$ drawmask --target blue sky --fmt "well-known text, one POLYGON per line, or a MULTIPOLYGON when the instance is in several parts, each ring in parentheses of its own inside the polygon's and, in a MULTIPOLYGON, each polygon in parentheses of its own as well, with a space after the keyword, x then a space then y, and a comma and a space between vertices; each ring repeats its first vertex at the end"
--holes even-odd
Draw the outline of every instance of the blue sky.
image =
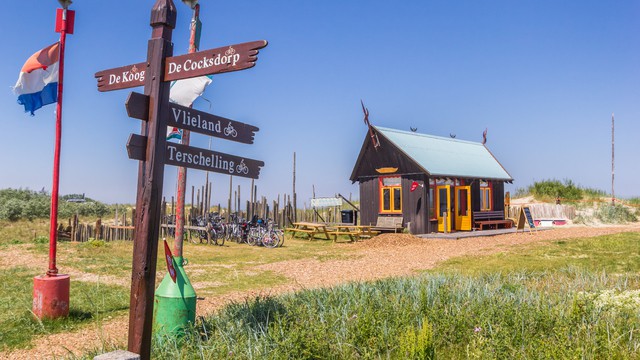
MULTIPOLYGON (((547 178, 570 179, 579 185, 611 191, 611 112, 616 116, 616 196, 638 196, 640 115, 640 2, 636 1, 323 1, 201 1, 202 49, 264 39, 270 42, 260 53, 257 65, 249 70, 217 75, 195 108, 260 127, 253 145, 237 144, 213 138, 211 149, 265 161, 257 185, 259 194, 273 200, 278 194, 291 193, 293 152, 297 158, 297 186, 299 203, 308 202, 314 184, 317 196, 358 195, 357 187, 348 180, 366 132, 359 103, 362 98, 370 111, 372 124, 405 130, 414 127, 424 133, 481 142, 483 129, 488 128, 488 146, 515 180, 509 191, 547 178)), ((130 133, 139 133, 140 121, 128 118, 123 104, 131 89, 98 93, 94 72, 144 61, 150 32, 149 19, 153 1, 100 1, 77 0, 70 8, 76 11, 76 33, 67 37, 60 194, 81 193, 108 203, 135 203, 137 161, 128 160, 125 145, 130 133)), ((34 118, 23 112, 11 90, 23 64, 32 53, 58 40, 54 31, 56 0, 6 1, 0 19, 3 41, 0 81, 6 88, 0 99, 4 135, 0 145, 0 188, 50 189, 54 141, 54 104, 40 109, 34 118)), ((173 38, 175 55, 187 53, 191 10, 177 0, 178 16, 173 38)), ((210 173, 214 188, 214 203, 227 203, 229 176, 210 173)), ((175 189, 176 167, 166 166, 164 193, 170 198, 175 189)), ((202 186, 205 175, 203 171, 189 170, 188 185, 202 186)), ((234 189, 241 184, 243 201, 247 199, 250 180, 234 178, 234 189)), ((207 148, 210 139, 194 133, 191 145, 207 148)))

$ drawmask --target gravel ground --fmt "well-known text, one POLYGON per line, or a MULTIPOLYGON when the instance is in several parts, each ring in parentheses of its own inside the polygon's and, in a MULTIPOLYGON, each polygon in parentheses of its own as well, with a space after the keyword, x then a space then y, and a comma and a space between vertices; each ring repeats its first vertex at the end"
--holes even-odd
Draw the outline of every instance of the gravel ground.
MULTIPOLYGON (((231 301, 238 301, 258 295, 273 295, 305 289, 331 286, 352 281, 365 281, 414 274, 419 271, 433 268, 437 263, 457 256, 490 254, 505 251, 514 246, 536 243, 541 243, 551 240, 581 237, 590 237, 628 231, 640 232, 640 224, 622 226, 602 227, 567 226, 533 233, 518 233, 487 237, 476 237, 457 240, 444 240, 424 239, 405 234, 383 234, 373 238, 355 243, 340 243, 335 245, 349 250, 349 258, 324 260, 308 259, 285 261, 257 266, 255 271, 273 270, 291 279, 287 284, 273 288, 266 292, 238 292, 216 297, 210 297, 198 303, 198 315, 208 315, 231 301)), ((98 348, 106 344, 118 346, 124 349, 126 344, 128 316, 123 316, 99 324, 95 324, 76 332, 43 336, 38 339, 32 349, 21 350, 10 353, 0 353, 0 358, 13 359, 41 359, 74 354, 82 354, 83 350, 98 348)), ((30 255, 23 251, 18 257, 27 257, 17 262, 31 262, 30 255)))

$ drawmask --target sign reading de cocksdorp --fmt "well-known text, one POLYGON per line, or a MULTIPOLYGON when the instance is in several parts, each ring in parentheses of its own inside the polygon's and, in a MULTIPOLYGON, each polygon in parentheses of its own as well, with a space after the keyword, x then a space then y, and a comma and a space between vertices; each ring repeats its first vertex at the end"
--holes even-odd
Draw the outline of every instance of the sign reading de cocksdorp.
POLYGON ((247 69, 256 65, 258 51, 268 45, 267 40, 261 40, 218 48, 177 56, 167 58, 165 66, 164 81, 170 81, 206 75, 247 69))
POLYGON ((173 143, 168 142, 166 150, 166 164, 191 168, 220 173, 249 178, 258 179, 261 167, 264 166, 264 162, 259 160, 255 160, 200 148, 173 143))

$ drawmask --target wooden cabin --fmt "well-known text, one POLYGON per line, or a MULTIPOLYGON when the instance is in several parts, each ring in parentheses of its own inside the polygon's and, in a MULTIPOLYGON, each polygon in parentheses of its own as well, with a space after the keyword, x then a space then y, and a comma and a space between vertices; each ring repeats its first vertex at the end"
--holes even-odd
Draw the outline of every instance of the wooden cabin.
POLYGON ((368 225, 380 224, 385 217, 394 217, 395 222, 400 223, 413 234, 460 231, 484 228, 510 227, 511 223, 504 218, 504 182, 512 183, 513 179, 485 145, 481 143, 372 126, 367 134, 349 180, 359 183, 360 197, 360 224, 368 225))

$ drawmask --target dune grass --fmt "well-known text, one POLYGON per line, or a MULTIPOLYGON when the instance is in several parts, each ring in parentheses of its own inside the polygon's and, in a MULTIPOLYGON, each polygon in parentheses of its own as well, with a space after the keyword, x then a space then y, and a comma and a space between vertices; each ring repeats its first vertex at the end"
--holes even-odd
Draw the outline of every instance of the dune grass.
POLYGON ((450 359, 467 358, 577 358, 592 359, 611 358, 632 359, 640 357, 640 314, 637 310, 640 303, 640 249, 638 232, 592 238, 552 242, 544 246, 517 250, 512 253, 452 260, 435 270, 415 277, 382 280, 370 283, 353 283, 328 289, 305 291, 285 296, 265 297, 228 306, 218 314, 198 323, 186 337, 179 340, 155 338, 154 356, 159 358, 189 359, 194 358, 287 359, 354 359, 389 358, 393 359, 430 358, 450 359))
MULTIPOLYGON (((31 263, 13 267, 0 273, 0 282, 3 291, 0 295, 0 330, 0 343, 0 351, 19 348, 28 348, 36 336, 69 331, 100 322, 106 318, 124 315, 128 312, 132 258, 132 242, 124 241, 105 242, 95 240, 83 243, 58 242, 57 265, 62 274, 71 270, 88 275, 99 282, 78 281, 71 276, 70 317, 60 320, 39 322, 31 312, 33 277, 43 273, 47 268, 48 237, 40 236, 33 237, 34 229, 38 235, 49 224, 45 221, 22 221, 2 224, 8 227, 0 227, 0 250, 6 255, 5 260, 10 261, 12 254, 18 254, 22 257, 33 255, 31 263)), ((313 258, 323 260, 348 257, 348 252, 334 247, 330 241, 309 241, 287 238, 284 248, 268 249, 229 242, 222 247, 210 245, 185 243, 184 254, 189 261, 185 268, 200 297, 220 295, 239 291, 267 289, 288 282, 285 277, 273 271, 255 271, 256 266, 290 259, 313 258)), ((158 273, 161 277, 166 271, 163 261, 164 251, 161 244, 158 251, 158 273)))

